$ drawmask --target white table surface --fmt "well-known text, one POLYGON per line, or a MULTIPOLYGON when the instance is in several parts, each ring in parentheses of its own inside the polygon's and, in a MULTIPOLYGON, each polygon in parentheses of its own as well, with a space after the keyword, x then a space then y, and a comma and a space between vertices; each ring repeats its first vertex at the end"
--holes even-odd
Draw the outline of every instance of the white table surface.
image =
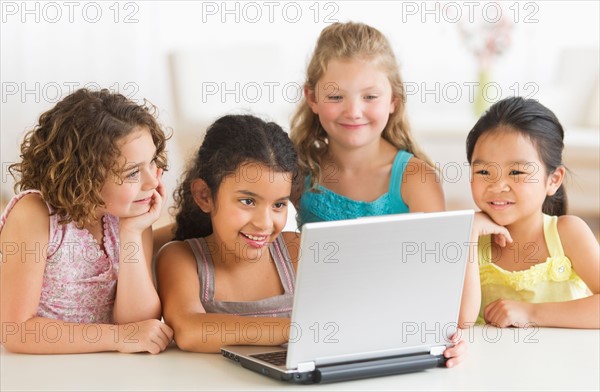
POLYGON ((463 338, 468 341, 468 352, 463 363, 452 369, 437 368, 417 373, 330 384, 306 386, 289 384, 270 379, 245 369, 239 365, 216 354, 199 354, 183 352, 173 346, 159 355, 106 353, 70 355, 27 355, 11 353, 2 348, 0 354, 0 391, 23 390, 208 390, 271 390, 294 389, 317 390, 581 390, 600 390, 600 331, 540 328, 518 329, 499 329, 486 326, 472 328, 463 332, 463 338))

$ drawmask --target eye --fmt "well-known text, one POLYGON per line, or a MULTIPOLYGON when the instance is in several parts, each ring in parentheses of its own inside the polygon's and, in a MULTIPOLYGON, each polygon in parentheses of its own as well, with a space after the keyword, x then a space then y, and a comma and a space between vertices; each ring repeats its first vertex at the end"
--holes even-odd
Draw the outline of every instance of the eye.
POLYGON ((255 204, 253 199, 249 198, 244 198, 239 200, 243 205, 248 206, 253 206, 255 204))
POLYGON ((366 95, 364 98, 367 100, 374 100, 378 98, 378 96, 374 95, 366 95))
POLYGON ((135 169, 135 170, 126 175, 125 179, 126 178, 128 180, 132 180, 138 177, 140 170, 139 169, 135 169))
POLYGON ((287 207, 287 202, 278 202, 274 204, 274 208, 277 209, 282 209, 286 207, 287 207))
POLYGON ((482 169, 483 170, 479 170, 474 173, 480 175, 484 176, 489 175, 489 171, 482 169))
POLYGON ((331 95, 327 97, 327 101, 330 102, 338 102, 342 100, 342 96, 338 95, 331 95))
POLYGON ((522 175, 523 174, 527 174, 523 172, 515 169, 514 169, 509 172, 509 175, 514 176, 522 175))

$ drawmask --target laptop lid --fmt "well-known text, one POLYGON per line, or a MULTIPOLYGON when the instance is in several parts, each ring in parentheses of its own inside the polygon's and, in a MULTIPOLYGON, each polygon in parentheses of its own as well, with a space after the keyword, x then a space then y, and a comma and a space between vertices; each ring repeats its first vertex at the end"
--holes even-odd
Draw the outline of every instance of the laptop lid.
POLYGON ((299 369, 342 362, 365 360, 389 356, 427 352, 433 347, 443 350, 456 330, 468 252, 468 245, 474 212, 470 210, 446 212, 391 215, 330 222, 308 223, 303 226, 286 368, 299 369))

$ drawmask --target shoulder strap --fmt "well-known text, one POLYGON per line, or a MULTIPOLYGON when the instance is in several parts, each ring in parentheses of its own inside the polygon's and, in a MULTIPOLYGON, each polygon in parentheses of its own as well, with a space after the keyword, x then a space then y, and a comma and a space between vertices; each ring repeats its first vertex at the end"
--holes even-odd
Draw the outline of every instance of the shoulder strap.
POLYGON ((564 252, 557 228, 557 224, 558 216, 551 216, 544 214, 544 236, 546 244, 550 257, 560 257, 564 256, 564 252))
POLYGON ((277 270, 285 292, 293 295, 295 286, 294 270, 291 262, 291 258, 282 235, 280 234, 269 247, 271 255, 276 265, 277 270))
POLYGON ((407 212, 410 210, 403 200, 401 194, 401 187, 403 175, 410 158, 414 155, 404 150, 399 150, 394 160, 390 176, 390 180, 389 191, 390 199, 394 212, 407 212))
POLYGON ((214 299, 214 269, 208 248, 204 238, 194 238, 185 240, 189 245, 193 252, 197 263, 197 269, 200 282, 200 297, 202 302, 205 303, 214 299))

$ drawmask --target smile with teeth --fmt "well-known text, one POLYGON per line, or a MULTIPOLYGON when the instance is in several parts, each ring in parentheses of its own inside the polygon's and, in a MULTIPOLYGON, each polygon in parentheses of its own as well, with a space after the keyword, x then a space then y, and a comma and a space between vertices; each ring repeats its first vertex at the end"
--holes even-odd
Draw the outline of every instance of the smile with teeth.
POLYGON ((510 207, 515 204, 514 202, 506 201, 491 201, 487 203, 491 206, 489 207, 495 210, 504 210, 510 207))
POLYGON ((243 233, 241 233, 242 235, 251 240, 256 241, 263 241, 267 239, 268 237, 268 235, 260 235, 260 236, 243 233))

